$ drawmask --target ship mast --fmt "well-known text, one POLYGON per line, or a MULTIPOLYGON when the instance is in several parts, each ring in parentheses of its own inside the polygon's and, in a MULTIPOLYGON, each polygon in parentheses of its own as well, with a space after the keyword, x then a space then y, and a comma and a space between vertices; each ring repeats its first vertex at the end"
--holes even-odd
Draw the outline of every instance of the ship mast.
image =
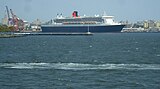
POLYGON ((88 25, 87 34, 91 34, 89 26, 89 23, 88 25))

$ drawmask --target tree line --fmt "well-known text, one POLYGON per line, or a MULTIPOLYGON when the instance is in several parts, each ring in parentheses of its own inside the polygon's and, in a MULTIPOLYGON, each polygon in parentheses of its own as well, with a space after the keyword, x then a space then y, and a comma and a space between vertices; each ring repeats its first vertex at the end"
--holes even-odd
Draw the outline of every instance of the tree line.
POLYGON ((13 26, 1 25, 0 26, 0 32, 10 32, 14 31, 15 28, 13 26))

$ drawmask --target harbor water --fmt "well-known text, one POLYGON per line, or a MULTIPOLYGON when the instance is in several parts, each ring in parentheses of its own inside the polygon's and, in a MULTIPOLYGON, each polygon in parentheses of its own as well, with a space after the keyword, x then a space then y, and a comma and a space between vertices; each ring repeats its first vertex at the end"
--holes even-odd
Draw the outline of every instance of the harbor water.
POLYGON ((103 33, 86 36, 82 35, 72 36, 65 36, 61 35, 59 36, 47 35, 29 36, 13 38, 0 38, 0 88, 3 89, 160 89, 160 33, 103 33))

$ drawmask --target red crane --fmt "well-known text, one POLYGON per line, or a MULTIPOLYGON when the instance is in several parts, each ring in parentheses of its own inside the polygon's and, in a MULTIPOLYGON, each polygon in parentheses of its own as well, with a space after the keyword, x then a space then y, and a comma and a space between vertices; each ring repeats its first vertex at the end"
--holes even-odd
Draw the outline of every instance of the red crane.
POLYGON ((17 17, 13 12, 11 8, 10 10, 12 17, 13 26, 15 27, 16 31, 18 31, 19 30, 18 25, 18 18, 17 17))
POLYGON ((23 20, 18 18, 13 12, 11 8, 10 11, 10 13, 9 12, 8 6, 6 6, 7 13, 8 17, 7 25, 9 26, 13 26, 14 27, 14 31, 19 31, 24 30, 24 21, 23 20), (11 16, 10 18, 10 14, 11 13, 12 18, 11 16))

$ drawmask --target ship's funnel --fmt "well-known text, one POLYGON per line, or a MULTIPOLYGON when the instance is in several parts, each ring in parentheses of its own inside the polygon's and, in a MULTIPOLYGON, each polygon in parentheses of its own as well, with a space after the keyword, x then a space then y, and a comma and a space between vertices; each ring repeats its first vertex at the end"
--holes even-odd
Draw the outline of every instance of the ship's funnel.
POLYGON ((78 12, 76 11, 75 10, 72 14, 73 17, 78 17, 78 12))

